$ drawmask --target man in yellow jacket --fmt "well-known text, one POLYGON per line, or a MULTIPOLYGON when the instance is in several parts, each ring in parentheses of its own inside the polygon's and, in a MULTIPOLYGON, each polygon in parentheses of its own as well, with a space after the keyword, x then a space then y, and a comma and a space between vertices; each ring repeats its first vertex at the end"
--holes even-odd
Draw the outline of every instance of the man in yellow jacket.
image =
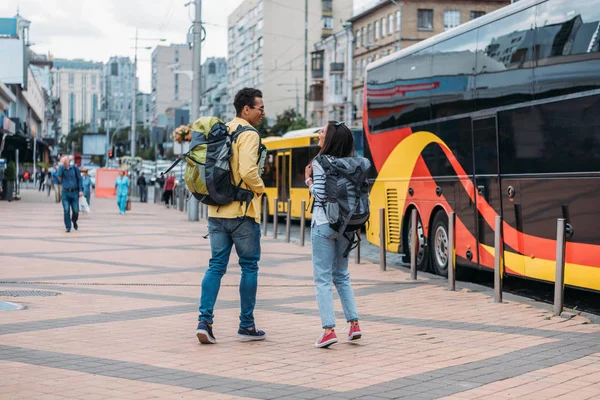
MULTIPOLYGON (((260 198, 266 188, 259 174, 259 157, 260 135, 257 131, 249 130, 240 134, 232 146, 232 156, 230 161, 233 183, 237 186, 241 182, 241 187, 254 193, 254 197, 249 205, 236 201, 223 206, 208 206, 208 221, 211 250, 211 257, 208 268, 203 279, 199 310, 199 321, 196 334, 200 343, 211 344, 217 343, 212 329, 214 309, 222 278, 226 271, 232 247, 235 246, 242 272, 239 289, 241 306, 240 321, 238 336, 245 340, 265 340, 266 332, 256 329, 253 313, 256 301, 258 270, 258 263, 261 254, 260 239, 260 198)), ((264 105, 261 91, 257 89, 245 88, 236 93, 234 104, 237 116, 227 124, 231 134, 241 125, 257 127, 264 115, 264 105)))

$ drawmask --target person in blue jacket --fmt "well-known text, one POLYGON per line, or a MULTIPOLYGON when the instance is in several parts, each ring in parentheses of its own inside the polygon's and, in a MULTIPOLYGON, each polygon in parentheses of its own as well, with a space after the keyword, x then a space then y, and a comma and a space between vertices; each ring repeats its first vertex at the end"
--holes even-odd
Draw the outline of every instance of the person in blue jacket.
POLYGON ((90 198, 91 200, 91 191, 93 187, 94 189, 94 185, 91 179, 88 174, 88 169, 84 167, 84 168, 81 169, 82 177, 83 194, 87 201, 88 205, 91 205, 90 198))
POLYGON ((115 184, 115 189, 114 193, 116 194, 117 198, 117 203, 120 210, 120 214, 126 214, 126 205, 128 196, 129 186, 129 179, 126 175, 126 171, 122 170, 119 177, 117 177, 115 184))
POLYGON ((71 226, 73 226, 75 230, 78 230, 78 226, 77 222, 79 213, 79 197, 83 196, 83 192, 82 181, 78 167, 74 164, 70 164, 68 156, 63 156, 61 160, 61 165, 58 171, 57 176, 62 187, 62 202, 64 213, 64 220, 66 231, 67 233, 71 231, 71 226), (70 214, 72 209, 72 217, 70 214))

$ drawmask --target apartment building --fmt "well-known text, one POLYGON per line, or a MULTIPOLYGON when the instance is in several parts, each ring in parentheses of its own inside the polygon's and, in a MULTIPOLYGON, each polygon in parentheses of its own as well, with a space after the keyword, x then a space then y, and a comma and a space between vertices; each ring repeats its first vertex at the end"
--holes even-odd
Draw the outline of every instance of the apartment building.
POLYGON ((134 74, 133 69, 133 64, 129 57, 111 57, 105 65, 103 72, 103 97, 102 95, 103 108, 106 112, 106 119, 116 126, 129 126, 131 119, 131 111, 133 92, 133 78, 134 74))
POLYGON ((99 121, 98 114, 101 104, 103 63, 99 62, 86 61, 81 59, 54 59, 53 64, 53 96, 60 100, 61 120, 61 136, 66 136, 76 123, 87 123, 93 128, 98 126, 99 121))
POLYGON ((166 115, 166 110, 170 108, 175 108, 190 107, 192 98, 192 50, 185 44, 172 44, 169 46, 157 46, 152 55, 151 91, 150 95, 151 109, 153 124, 161 125, 160 121, 165 119, 160 117, 166 115))
POLYGON ((383 0, 378 3, 354 16, 350 20, 354 34, 353 65, 353 107, 356 111, 354 117, 355 123, 362 123, 364 73, 367 64, 387 55, 471 20, 479 17, 511 3, 511 0, 445 0, 427 1, 407 0, 399 1, 383 0))
MULTIPOLYGON (((311 52, 314 44, 343 28, 343 22, 351 16, 353 0, 308 0, 308 34, 305 39, 305 15, 304 2, 275 2, 264 0, 245 0, 228 18, 228 74, 229 87, 228 98, 233 99, 237 91, 244 87, 255 87, 263 91, 267 117, 273 119, 285 109, 295 108, 298 100, 301 115, 303 114, 305 98, 304 82, 309 80, 308 71, 305 75, 305 45, 311 52)), ((229 117, 234 115, 233 105, 229 104, 226 112, 229 117)))

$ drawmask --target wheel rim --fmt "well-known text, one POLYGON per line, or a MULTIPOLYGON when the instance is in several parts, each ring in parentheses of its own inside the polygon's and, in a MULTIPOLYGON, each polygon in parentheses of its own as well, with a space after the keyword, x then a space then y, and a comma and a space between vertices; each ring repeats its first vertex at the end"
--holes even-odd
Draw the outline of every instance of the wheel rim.
MULTIPOLYGON (((421 264, 425 253, 425 238, 423 232, 423 227, 421 222, 418 218, 417 223, 418 249, 417 250, 417 264, 421 264)), ((412 234, 412 222, 409 222, 408 233, 408 245, 410 254, 412 254, 412 245, 413 241, 412 234)))
POLYGON ((434 244, 435 254, 436 260, 438 265, 443 267, 447 265, 448 257, 448 236, 446 231, 443 226, 439 226, 436 230, 434 238, 434 244))

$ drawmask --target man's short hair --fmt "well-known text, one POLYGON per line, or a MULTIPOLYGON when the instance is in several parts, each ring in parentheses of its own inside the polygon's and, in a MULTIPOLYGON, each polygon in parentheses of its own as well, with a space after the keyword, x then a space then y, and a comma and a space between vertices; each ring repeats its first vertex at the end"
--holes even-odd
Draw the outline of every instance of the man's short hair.
POLYGON ((263 96, 261 91, 257 89, 251 88, 243 88, 235 94, 234 102, 234 106, 236 110, 236 115, 240 116, 242 111, 245 106, 248 106, 252 108, 255 104, 255 98, 257 97, 262 98, 263 96))

